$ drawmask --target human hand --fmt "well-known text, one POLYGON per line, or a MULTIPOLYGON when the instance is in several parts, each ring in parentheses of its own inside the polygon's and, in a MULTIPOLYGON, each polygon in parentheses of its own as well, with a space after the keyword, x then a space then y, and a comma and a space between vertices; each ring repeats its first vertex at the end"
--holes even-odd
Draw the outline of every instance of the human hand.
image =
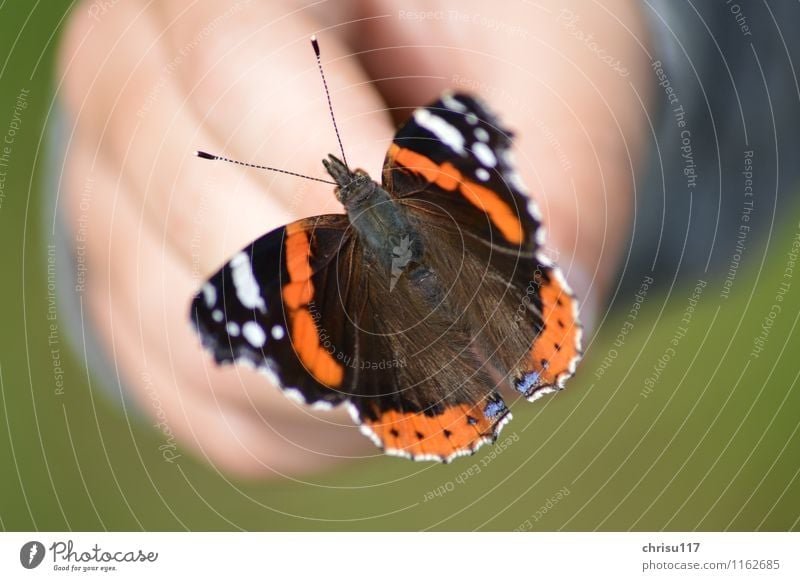
POLYGON ((516 133, 520 170, 541 206, 553 251, 576 292, 595 311, 611 282, 629 223, 633 170, 644 127, 642 109, 631 87, 643 87, 647 64, 636 43, 643 27, 633 2, 615 2, 615 17, 596 7, 572 8, 603 50, 625 62, 627 77, 602 63, 564 18, 563 3, 518 4, 492 16, 483 3, 358 1, 301 8, 297 2, 166 2, 84 3, 71 17, 60 53, 62 96, 76 129, 67 153, 66 220, 75 229, 79 220, 87 226, 87 308, 129 388, 149 412, 154 392, 172 433, 222 469, 244 475, 295 474, 332 466, 344 456, 368 454, 374 450, 342 412, 313 412, 285 398, 261 376, 239 366, 218 368, 203 351, 187 320, 188 302, 204 279, 249 240, 299 217, 342 211, 329 186, 282 175, 202 162, 193 156, 195 148, 324 178, 320 158, 338 149, 308 38, 318 32, 337 116, 349 160, 377 178, 397 121, 412 107, 432 101, 444 88, 475 89, 516 133), (90 179, 92 196, 88 209, 81 209, 81 195, 90 179), (506 24, 495 30, 480 15, 506 24), (439 13, 444 17, 414 18, 414 14, 439 13))

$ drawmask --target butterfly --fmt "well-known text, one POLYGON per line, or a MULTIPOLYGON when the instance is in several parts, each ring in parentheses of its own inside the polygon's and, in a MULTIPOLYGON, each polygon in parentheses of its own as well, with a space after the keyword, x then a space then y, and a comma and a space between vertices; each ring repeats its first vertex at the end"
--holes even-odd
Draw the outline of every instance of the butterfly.
POLYGON ((346 213, 303 218, 267 233, 235 255, 203 285, 191 303, 191 322, 218 363, 248 363, 265 373, 288 395, 315 407, 347 406, 355 422, 386 454, 444 462, 474 452, 484 443, 494 441, 512 415, 497 388, 504 384, 531 401, 562 388, 581 358, 581 331, 576 300, 556 266, 541 254, 544 233, 537 205, 528 195, 511 156, 512 136, 482 102, 469 94, 446 92, 436 102, 416 110, 397 132, 385 158, 380 183, 331 154, 323 162, 346 213))

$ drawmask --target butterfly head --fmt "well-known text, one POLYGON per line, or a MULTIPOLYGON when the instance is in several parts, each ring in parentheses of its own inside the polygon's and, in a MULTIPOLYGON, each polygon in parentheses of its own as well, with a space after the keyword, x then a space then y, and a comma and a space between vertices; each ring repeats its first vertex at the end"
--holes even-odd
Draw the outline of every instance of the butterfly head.
POLYGON ((339 159, 333 155, 329 155, 328 158, 323 160, 324 165, 329 174, 337 184, 335 194, 338 200, 347 208, 357 206, 375 190, 378 186, 364 170, 359 169, 351 170, 339 159))

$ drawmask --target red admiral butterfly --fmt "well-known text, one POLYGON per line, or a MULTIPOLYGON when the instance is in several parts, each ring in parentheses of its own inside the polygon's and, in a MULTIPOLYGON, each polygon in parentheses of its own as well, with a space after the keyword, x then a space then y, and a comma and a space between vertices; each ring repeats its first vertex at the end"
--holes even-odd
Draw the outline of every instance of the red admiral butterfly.
MULTIPOLYGON (((204 345, 212 351, 217 362, 250 363, 270 376, 288 394, 305 403, 327 407, 346 403, 361 430, 387 453, 415 459, 447 462, 494 440, 511 415, 496 388, 506 382, 530 401, 562 388, 581 357, 577 303, 557 268, 538 252, 544 239, 538 209, 527 194, 511 158, 511 133, 473 96, 448 92, 429 106, 417 109, 398 131, 386 156, 381 184, 331 154, 323 162, 346 213, 301 219, 264 235, 237 254, 205 283, 192 302, 190 314, 204 345)), ((200 157, 226 159, 199 152, 200 157)))

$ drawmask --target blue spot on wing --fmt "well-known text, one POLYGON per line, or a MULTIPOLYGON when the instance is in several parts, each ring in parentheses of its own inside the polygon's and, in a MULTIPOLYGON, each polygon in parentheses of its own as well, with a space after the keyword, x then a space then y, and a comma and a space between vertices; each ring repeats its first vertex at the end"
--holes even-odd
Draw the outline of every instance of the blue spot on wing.
POLYGON ((490 418, 494 418, 498 416, 503 414, 507 409, 505 404, 503 400, 498 397, 498 398, 490 401, 485 407, 484 412, 485 417, 490 418))
POLYGON ((534 371, 527 374, 520 379, 516 384, 516 389, 521 393, 526 394, 537 384, 541 373, 534 371))

